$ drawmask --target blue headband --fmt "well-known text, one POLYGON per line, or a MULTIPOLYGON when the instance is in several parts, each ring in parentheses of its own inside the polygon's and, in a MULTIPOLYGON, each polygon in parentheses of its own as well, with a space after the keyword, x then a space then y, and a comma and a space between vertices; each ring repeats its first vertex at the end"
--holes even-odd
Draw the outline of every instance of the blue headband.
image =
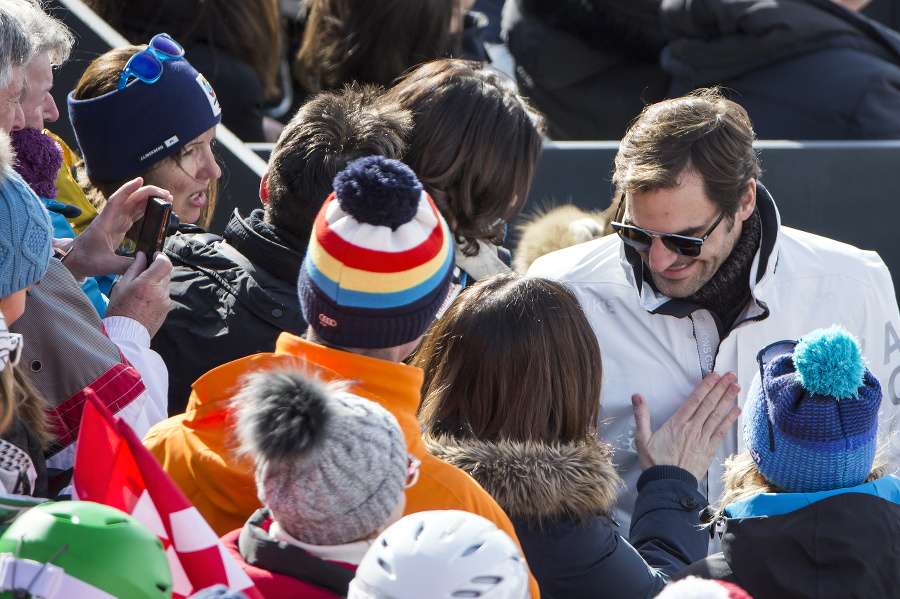
POLYGON ((69 115, 85 164, 88 177, 94 181, 113 182, 132 177, 163 159, 174 154, 187 144, 221 122, 221 111, 215 92, 205 78, 184 59, 164 61, 161 79, 149 85, 135 78, 126 87, 92 99, 74 100, 72 91, 67 98, 69 115))

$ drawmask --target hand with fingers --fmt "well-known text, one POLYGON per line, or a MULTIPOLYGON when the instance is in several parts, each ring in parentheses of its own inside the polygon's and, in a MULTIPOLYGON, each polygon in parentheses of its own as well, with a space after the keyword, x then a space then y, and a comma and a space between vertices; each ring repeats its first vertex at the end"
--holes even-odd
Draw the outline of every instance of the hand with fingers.
POLYGON ((734 404, 740 390, 734 373, 730 372, 723 375, 712 373, 700 383, 676 412, 655 432, 651 431, 649 406, 641 394, 633 394, 632 401, 636 424, 636 434, 635 443, 642 470, 655 465, 675 465, 688 471, 700 480, 707 471, 725 434, 737 419, 741 409, 734 404))
POLYGON ((105 316, 122 316, 131 318, 144 326, 152 338, 161 326, 167 316, 171 303, 169 292, 172 264, 162 252, 157 252, 149 267, 145 271, 146 257, 140 251, 133 260, 129 268, 114 285, 105 316))
POLYGON ((76 237, 70 250, 64 261, 65 265, 76 279, 82 279, 86 277, 122 274, 133 265, 135 259, 115 254, 129 228, 143 216, 149 197, 158 197, 171 202, 173 197, 167 190, 153 186, 143 186, 143 179, 139 177, 124 185, 111 195, 103 209, 86 230, 76 237))

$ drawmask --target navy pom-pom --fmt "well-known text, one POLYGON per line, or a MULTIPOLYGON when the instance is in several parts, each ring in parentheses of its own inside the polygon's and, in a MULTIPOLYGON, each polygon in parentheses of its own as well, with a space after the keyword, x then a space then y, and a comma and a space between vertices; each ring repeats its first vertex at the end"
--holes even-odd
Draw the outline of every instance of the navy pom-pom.
POLYGON ((412 220, 417 212, 423 188, 411 169, 400 161, 384 158, 380 156, 369 156, 352 162, 334 178, 333 186, 337 200, 342 210, 360 222, 377 226, 388 226, 394 231, 402 225, 412 220))
POLYGON ((257 462, 279 463, 287 459, 299 457, 318 444, 329 417, 327 406, 329 396, 333 391, 329 386, 298 371, 290 370, 258 372, 245 378, 241 390, 234 399, 238 415, 236 428, 242 450, 251 454, 257 462))
POLYGON ((804 336, 798 343, 794 351, 793 360, 802 385, 813 394, 843 399, 857 397, 859 388, 863 385, 866 367, 858 343, 846 330, 838 326, 833 326, 827 329, 818 329, 804 336))

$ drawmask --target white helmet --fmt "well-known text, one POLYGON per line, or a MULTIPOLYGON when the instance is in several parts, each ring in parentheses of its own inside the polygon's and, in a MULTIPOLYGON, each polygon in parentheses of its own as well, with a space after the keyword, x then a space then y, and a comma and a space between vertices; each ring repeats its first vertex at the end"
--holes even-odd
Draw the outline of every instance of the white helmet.
POLYGON ((367 552, 356 572, 356 577, 350 584, 348 599, 442 599, 465 598, 500 599, 529 599, 529 577, 526 562, 515 542, 489 520, 468 512, 451 510, 419 512, 404 517, 381 534, 367 552))

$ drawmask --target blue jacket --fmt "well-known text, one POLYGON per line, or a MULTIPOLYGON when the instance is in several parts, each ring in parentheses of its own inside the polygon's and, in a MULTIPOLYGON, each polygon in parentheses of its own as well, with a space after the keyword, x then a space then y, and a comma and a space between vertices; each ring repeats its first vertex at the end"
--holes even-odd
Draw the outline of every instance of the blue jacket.
POLYGON ((727 517, 722 524, 722 552, 694 564, 677 574, 676 579, 691 575, 737 583, 754 597, 788 599, 849 599, 900 597, 900 542, 900 479, 892 475, 887 475, 875 481, 851 488, 808 494, 793 493, 761 494, 727 506, 725 510, 727 517))
POLYGON ((593 599, 597 597, 650 598, 656 596, 670 576, 707 554, 708 536, 700 527, 699 516, 708 503, 697 490, 697 481, 689 472, 673 466, 659 466, 647 469, 638 482, 638 492, 628 541, 622 537, 611 517, 621 482, 611 462, 611 449, 598 442, 548 445, 504 441, 495 443, 443 437, 428 440, 429 451, 472 475, 510 516, 530 568, 538 582, 544 599, 593 599))

